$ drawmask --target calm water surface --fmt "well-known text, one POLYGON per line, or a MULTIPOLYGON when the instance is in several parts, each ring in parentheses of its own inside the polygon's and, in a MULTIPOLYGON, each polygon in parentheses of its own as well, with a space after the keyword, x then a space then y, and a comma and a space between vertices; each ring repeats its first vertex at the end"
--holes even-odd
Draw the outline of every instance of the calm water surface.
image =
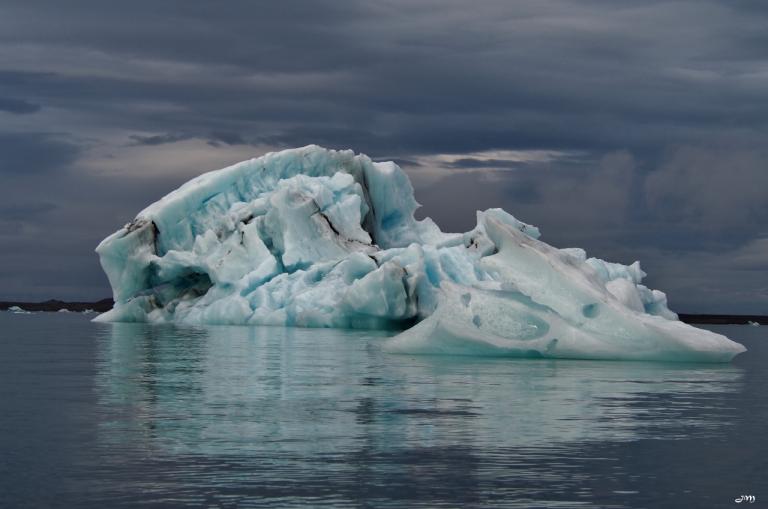
POLYGON ((768 506, 768 374, 768 327, 724 326, 711 328, 745 344, 750 350, 727 365, 395 356, 380 351, 386 332, 230 327, 197 328, 132 324, 94 324, 85 316, 65 313, 20 315, 0 313, 0 507, 427 507, 739 507, 733 499, 750 494, 757 498, 752 507, 768 506))

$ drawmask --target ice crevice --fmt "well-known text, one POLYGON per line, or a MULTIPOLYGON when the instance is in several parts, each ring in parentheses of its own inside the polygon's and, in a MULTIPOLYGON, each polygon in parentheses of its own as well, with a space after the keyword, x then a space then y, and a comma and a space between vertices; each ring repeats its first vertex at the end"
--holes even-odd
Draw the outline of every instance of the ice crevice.
POLYGON ((135 219, 100 243, 96 250, 113 290, 115 307, 95 320, 359 328, 390 328, 402 331, 383 345, 392 353, 725 362, 745 349, 724 336, 682 323, 668 307, 665 293, 642 285, 645 275, 638 262, 626 266, 590 257, 579 248, 558 249, 540 240, 540 231, 498 208, 478 212, 476 227, 466 233, 445 233, 430 219, 416 220, 413 188, 405 173, 392 162, 374 162, 365 155, 310 146, 270 154, 198 176, 139 213, 135 219))

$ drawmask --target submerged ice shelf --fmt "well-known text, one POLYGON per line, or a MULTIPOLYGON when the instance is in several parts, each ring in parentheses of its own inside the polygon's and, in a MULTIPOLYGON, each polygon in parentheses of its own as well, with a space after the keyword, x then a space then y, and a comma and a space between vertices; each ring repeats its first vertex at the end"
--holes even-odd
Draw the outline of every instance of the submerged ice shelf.
POLYGON ((665 294, 640 284, 645 274, 637 263, 627 266, 588 257, 581 248, 557 249, 539 240, 539 230, 498 208, 477 213, 477 227, 464 234, 443 233, 431 219, 415 220, 416 203, 408 176, 393 162, 372 162, 367 156, 310 146, 267 155, 199 176, 140 212, 134 220, 101 242, 96 249, 113 290, 115 307, 95 319, 101 321, 181 322, 191 324, 251 324, 317 327, 406 329, 384 345, 391 352, 567 358, 726 361, 746 349, 724 336, 683 324, 668 308, 665 294))

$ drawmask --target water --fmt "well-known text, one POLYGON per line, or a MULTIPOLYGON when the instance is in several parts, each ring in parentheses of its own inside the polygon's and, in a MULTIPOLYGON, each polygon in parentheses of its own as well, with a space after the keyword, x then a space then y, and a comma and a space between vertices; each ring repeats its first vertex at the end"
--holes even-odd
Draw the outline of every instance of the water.
POLYGON ((386 332, 230 327, 196 328, 134 324, 95 324, 79 314, 0 314, 0 506, 5 507, 336 507, 733 507, 739 495, 756 495, 755 508, 768 501, 767 381, 768 327, 729 326, 711 327, 743 343, 751 350, 726 365, 394 356, 379 351, 386 332))

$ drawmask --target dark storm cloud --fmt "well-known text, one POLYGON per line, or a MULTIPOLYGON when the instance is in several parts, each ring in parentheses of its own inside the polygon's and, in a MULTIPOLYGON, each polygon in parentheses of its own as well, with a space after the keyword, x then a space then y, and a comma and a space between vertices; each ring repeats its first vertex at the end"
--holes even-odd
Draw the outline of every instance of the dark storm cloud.
POLYGON ((58 207, 51 203, 33 201, 24 203, 9 203, 0 205, 0 237, 16 235, 43 219, 58 207))
POLYGON ((135 146, 154 146, 175 143, 196 138, 204 138, 210 146, 218 147, 222 145, 242 145, 247 143, 239 134, 231 132, 213 132, 206 136, 199 136, 189 133, 166 133, 154 135, 133 135, 129 136, 131 141, 128 145, 135 146))
POLYGON ((194 136, 190 134, 180 133, 167 133, 163 134, 145 136, 137 135, 132 135, 128 138, 132 140, 130 145, 146 145, 151 146, 172 143, 193 138, 194 136))
POLYGON ((79 146, 54 134, 34 132, 30 133, 14 133, 0 132, 0 174, 45 174, 68 166, 76 160, 81 151, 79 146))
POLYGON ((48 213, 58 208, 55 204, 43 202, 28 202, 26 203, 7 203, 0 206, 0 217, 4 220, 26 220, 30 218, 35 218, 48 213))
MULTIPOLYGON (((560 244, 583 245, 598 255, 629 261, 631 254, 648 245, 649 269, 666 275, 658 284, 689 289, 707 279, 731 277, 726 265, 755 240, 768 237, 768 156, 763 148, 768 132, 768 11, 763 2, 714 0, 616 2, 605 0, 566 1, 490 0, 475 4, 457 0, 396 0, 352 2, 313 0, 204 2, 140 0, 116 3, 91 0, 33 2, 10 0, 0 5, 0 171, 17 179, 6 186, 6 194, 30 193, 30 203, 49 203, 58 208, 14 230, 16 246, 47 228, 72 228, 70 251, 85 275, 93 243, 146 204, 183 180, 166 164, 194 144, 219 154, 247 154, 248 146, 276 148, 314 143, 365 152, 377 159, 396 159, 411 171, 423 209, 451 231, 470 227, 477 208, 504 206, 526 221, 542 225, 546 238, 560 244), (552 159, 505 158, 493 154, 506 150, 553 152, 552 159), (122 170, 108 178, 92 178, 106 171, 104 160, 114 152, 122 170), (674 266, 684 273, 678 280, 665 262, 671 255, 699 261, 674 266), (94 197, 114 188, 136 191, 115 194, 106 202, 94 197), (106 218, 100 206, 121 211, 106 218), (75 211, 90 218, 78 223, 75 211)), ((21 259, 12 262, 22 273, 29 264, 21 259)))
POLYGON ((21 99, 0 97, 0 111, 16 114, 28 114, 37 112, 41 109, 40 105, 21 99))
MULTIPOLYGON (((533 171, 551 166, 550 162, 546 160, 538 160, 534 158, 529 160, 514 159, 492 158, 462 157, 444 164, 445 168, 464 170, 478 169, 499 170, 507 169, 510 170, 528 170, 533 171)), ((594 158, 587 155, 577 154, 568 154, 564 153, 557 155, 557 164, 561 167, 583 167, 586 165, 594 166, 594 158)))
POLYGON ((520 169, 531 164, 526 161, 522 161, 498 159, 479 159, 469 157, 471 158, 463 158, 453 161, 446 165, 451 168, 458 169, 488 168, 497 169, 501 169, 505 168, 510 169, 520 169))
POLYGON ((143 128, 151 114, 136 115, 129 106, 137 101, 166 101, 184 107, 159 119, 168 132, 210 127, 246 127, 250 134, 288 146, 301 143, 309 137, 329 138, 327 144, 349 146, 348 130, 359 130, 368 141, 366 149, 377 153, 481 150, 488 147, 625 148, 649 150, 673 139, 690 141, 730 133, 757 138, 768 117, 768 101, 751 66, 758 57, 755 38, 763 38, 761 21, 722 2, 641 3, 619 7, 612 3, 488 2, 468 13, 463 3, 402 2, 339 4, 331 2, 232 3, 227 4, 135 3, 116 6, 99 2, 53 3, 45 10, 21 2, 7 7, 10 20, 0 40, 27 45, 51 44, 61 49, 111 55, 116 58, 158 62, 138 74, 119 63, 99 73, 84 69, 26 84, 35 92, 62 104, 80 103, 86 94, 105 115, 121 113, 122 121, 143 128), (160 70, 164 64, 194 66, 207 80, 191 80, 160 70), (685 31, 673 19, 688 19, 685 31), (31 23, 46 29, 27 30, 31 23))
POLYGON ((424 166, 420 162, 414 159, 390 158, 386 158, 376 162, 389 161, 393 162, 402 168, 406 168, 411 169, 418 168, 424 166))
POLYGON ((228 145, 242 145, 247 143, 238 133, 217 131, 218 132, 212 132, 209 137, 208 144, 214 146, 220 146, 221 144, 228 145))

